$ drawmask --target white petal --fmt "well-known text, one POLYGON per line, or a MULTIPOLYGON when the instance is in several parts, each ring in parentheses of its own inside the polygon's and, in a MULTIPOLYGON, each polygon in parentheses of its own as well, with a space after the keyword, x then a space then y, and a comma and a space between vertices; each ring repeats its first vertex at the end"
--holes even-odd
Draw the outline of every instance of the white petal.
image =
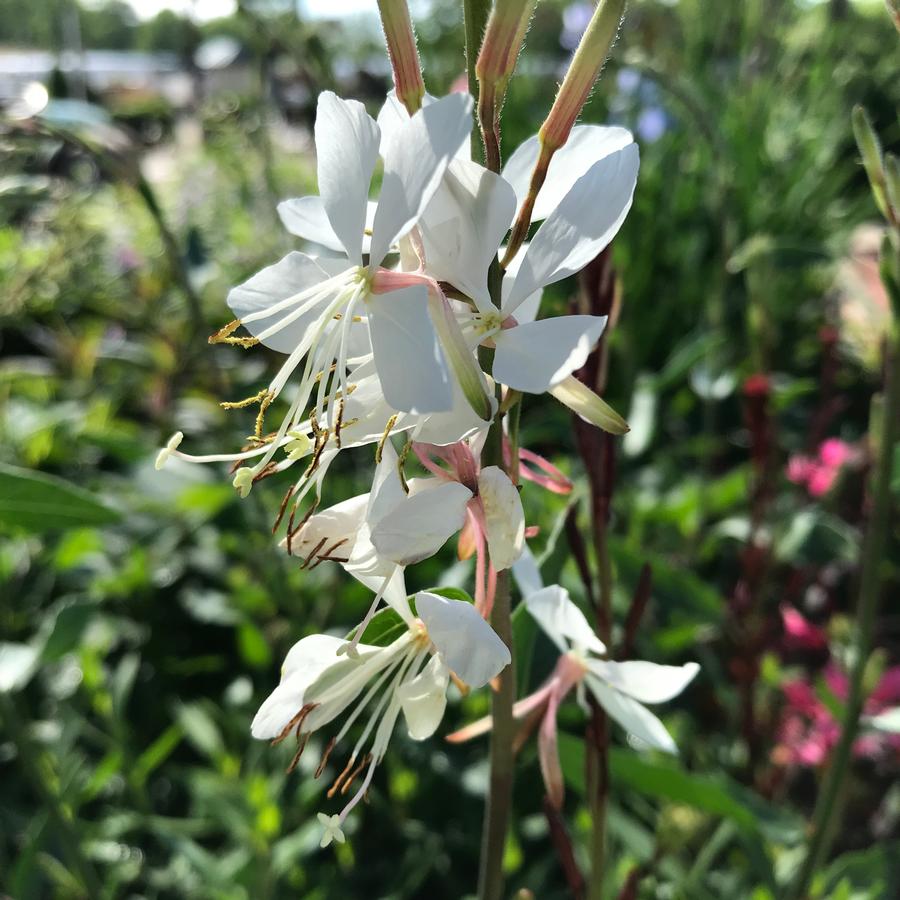
POLYGON ((360 264, 370 181, 377 160, 380 138, 378 126, 359 101, 346 101, 327 91, 319 95, 315 128, 315 135, 319 192, 333 230, 343 246, 352 264, 360 264))
POLYGON ((389 511, 404 500, 406 496, 399 474, 397 453, 390 441, 386 441, 382 448, 381 460, 376 467, 366 515, 366 520, 370 526, 374 525, 389 511))
POLYGON ((259 739, 272 739, 278 736, 303 706, 305 691, 331 666, 342 659, 336 655, 338 649, 346 641, 327 635, 315 634, 302 639, 291 648, 285 660, 280 683, 264 702, 256 714, 251 725, 252 737, 259 739))
MULTIPOLYGON (((421 442, 439 445, 448 445, 468 437, 485 426, 484 420, 477 415, 464 395, 456 379, 452 379, 453 400, 451 411, 427 415, 421 424, 415 438, 421 442)), ((497 400, 492 397, 491 419, 496 414, 497 400)))
MULTIPOLYGON (((307 196, 301 198, 291 199, 281 202, 276 209, 286 230, 292 234, 343 255, 346 251, 333 229, 327 215, 321 196, 307 196)), ((366 229, 371 230, 376 208, 376 201, 368 200, 366 210, 366 229)), ((362 253, 369 251, 370 235, 363 235, 362 253)))
POLYGON ((558 585, 551 585, 525 597, 524 602, 529 614, 533 616, 544 631, 563 653, 569 650, 569 644, 599 653, 604 653, 606 648, 596 635, 582 612, 571 600, 567 591, 558 585))
POLYGON ((384 173, 379 201, 374 223, 370 260, 372 265, 380 264, 392 243, 408 231, 416 222, 433 196, 450 161, 470 135, 472 99, 466 95, 452 94, 422 109, 393 132, 384 149, 384 173))
POLYGON ((525 516, 519 492, 506 473, 496 465, 483 468, 478 476, 479 495, 485 514, 486 535, 491 563, 497 571, 508 570, 521 554, 524 544, 525 516))
POLYGON ((532 293, 542 287, 562 279, 580 270, 606 247, 618 231, 631 205, 638 172, 639 156, 637 145, 632 143, 595 163, 575 184, 534 236, 522 261, 518 275, 504 309, 509 314, 532 293))
MULTIPOLYGON (((526 242, 508 266, 504 274, 501 292, 501 308, 506 308, 508 299, 512 292, 519 269, 530 245, 526 242)), ((529 295, 525 299, 518 302, 515 313, 515 318, 520 325, 531 322, 537 319, 543 292, 542 287, 529 295)))
POLYGON ((397 691, 410 737, 416 740, 424 740, 434 734, 440 723, 446 707, 446 693, 449 680, 449 671, 439 656, 433 656, 423 670, 412 680, 402 685, 397 691))
MULTIPOLYGON (((253 313, 257 313, 312 287, 326 280, 329 276, 312 257, 295 250, 273 265, 265 268, 240 285, 232 289, 227 296, 227 303, 237 318, 243 318, 253 313)), ((265 346, 282 353, 291 353, 301 341, 307 329, 324 310, 325 299, 293 322, 263 341, 265 346)), ((289 313, 292 309, 287 309, 246 325, 251 334, 258 335, 289 313)))
POLYGON ((335 251, 343 252, 344 248, 334 231, 329 220, 321 196, 306 196, 301 198, 290 199, 280 203, 277 208, 278 214, 287 232, 335 251))
POLYGON ((409 496, 381 519, 372 531, 372 542, 381 556, 402 565, 411 565, 435 554, 451 536, 461 528, 465 521, 467 504, 472 495, 468 488, 456 482, 447 482, 427 491, 409 496))
POLYGON ((488 269, 510 225, 515 209, 515 196, 513 190, 500 176, 469 160, 453 160, 419 222, 424 245, 428 272, 435 279, 448 282, 475 300, 482 309, 492 309, 487 282, 488 269))
MULTIPOLYGON (((618 126, 576 125, 572 130, 566 144, 555 153, 551 161, 544 183, 538 195, 532 215, 532 221, 537 222, 550 215, 573 185, 594 163, 633 142, 633 135, 626 129, 618 126)), ((520 145, 502 168, 502 176, 514 188, 519 209, 527 195, 533 170, 539 154, 539 142, 536 134, 520 145)))
POLYGON ((607 686, 591 675, 587 675, 586 679, 588 687, 609 716, 619 723, 627 731, 651 747, 670 753, 677 753, 676 745, 663 724, 657 717, 637 701, 607 686))
POLYGON ((366 300, 370 334, 377 371, 386 402, 397 411, 426 413, 451 410, 453 398, 448 367, 429 314, 427 287, 417 285, 388 293, 368 296, 366 300))
POLYGON ((339 542, 343 541, 339 548, 335 548, 335 556, 348 556, 354 544, 357 533, 365 521, 365 515, 369 500, 369 494, 363 494, 348 499, 312 515, 292 539, 291 546, 292 556, 306 557, 314 548, 321 546, 320 550, 331 549, 339 542))
POLYGON ((515 389, 531 393, 543 393, 559 383, 574 371, 582 366, 602 333, 608 317, 573 315, 540 320, 504 330, 495 336, 496 349, 492 376, 499 382, 515 389))
POLYGON ((680 666, 659 665, 651 662, 641 661, 618 662, 601 660, 590 660, 588 664, 591 672, 612 687, 643 703, 661 703, 678 696, 693 679, 699 670, 699 665, 693 662, 680 666))
POLYGON ((464 682, 474 688, 481 687, 501 672, 510 662, 511 658, 508 648, 490 626, 475 609, 473 605, 464 601, 450 599, 428 592, 418 592, 415 599, 417 613, 425 624, 429 637, 451 670, 464 682))

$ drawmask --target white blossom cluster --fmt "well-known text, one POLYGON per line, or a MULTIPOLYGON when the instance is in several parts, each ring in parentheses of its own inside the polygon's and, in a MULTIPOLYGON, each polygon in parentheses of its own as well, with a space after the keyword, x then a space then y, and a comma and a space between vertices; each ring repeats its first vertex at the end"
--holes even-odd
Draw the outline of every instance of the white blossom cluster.
MULTIPOLYGON (((499 405, 511 392, 549 393, 591 422, 601 401, 574 378, 604 330, 606 317, 576 315, 538 319, 542 288, 579 271, 610 243, 630 209, 639 166, 638 148, 625 128, 578 125, 554 157, 533 206, 534 236, 519 249, 492 292, 488 275, 526 198, 540 147, 537 135, 519 146, 499 175, 471 160, 472 100, 466 93, 431 98, 412 117, 391 93, 375 121, 360 103, 320 94, 315 131, 319 194, 286 201, 278 207, 284 227, 319 252, 293 252, 232 290, 227 301, 235 317, 212 340, 247 347, 262 343, 285 359, 265 391, 235 406, 259 405, 256 432, 240 453, 193 456, 179 450, 180 432, 159 452, 158 467, 173 455, 192 462, 231 462, 235 489, 245 497, 260 479, 293 468, 298 472, 278 518, 287 520, 286 550, 309 565, 332 559, 375 593, 371 608, 348 641, 321 633, 300 639, 286 657, 280 682, 251 723, 253 736, 278 742, 295 735, 300 755, 310 734, 343 719, 325 750, 318 773, 357 721, 362 729, 328 795, 345 794, 358 777, 359 785, 339 815, 320 815, 326 843, 345 840, 341 825, 368 788, 401 713, 412 739, 426 739, 439 728, 451 680, 463 690, 485 686, 510 663, 510 651, 488 624, 497 572, 514 566, 527 572, 526 606, 560 649, 560 664, 550 683, 515 707, 517 716, 544 708, 540 760, 552 797, 561 797, 561 777, 555 751, 555 709, 569 689, 586 685, 611 716, 644 742, 671 751, 671 737, 641 702, 659 702, 679 693, 697 669, 611 662, 583 616, 561 588, 536 585, 525 546, 526 521, 517 488, 501 466, 481 466, 480 450, 499 405), (456 533, 476 558, 475 604, 424 591, 409 599, 403 570, 433 555, 456 533), (323 480, 339 451, 373 445, 377 462, 370 492, 318 510, 323 480), (403 620, 402 633, 384 647, 362 643, 365 631, 383 601, 403 620), (403 465, 412 452, 429 474, 406 480, 403 465), (277 429, 267 433, 264 420, 276 404, 281 411, 277 429), (376 170, 381 172, 377 201, 369 199, 376 170), (482 350, 490 350, 490 372, 481 369, 482 350)), ((531 454, 545 474, 531 473, 553 488, 553 467, 531 454)), ((463 739, 490 728, 488 719, 454 736, 463 739)))

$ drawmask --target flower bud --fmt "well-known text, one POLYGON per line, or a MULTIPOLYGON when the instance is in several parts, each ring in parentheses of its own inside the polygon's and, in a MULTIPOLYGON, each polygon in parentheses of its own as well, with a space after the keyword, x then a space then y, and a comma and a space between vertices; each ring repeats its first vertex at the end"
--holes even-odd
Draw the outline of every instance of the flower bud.
POLYGON ((549 114, 539 132, 542 143, 555 151, 564 144, 606 60, 617 33, 625 9, 625 0, 599 0, 590 22, 580 42, 549 114))
POLYGON ((496 85, 497 94, 501 97, 514 70, 535 5, 537 0, 497 0, 492 10, 476 64, 476 74, 480 82, 488 81, 496 85))
POLYGON ((411 116, 420 108, 425 91, 415 37, 406 0, 378 0, 378 5, 393 73, 396 94, 411 116))

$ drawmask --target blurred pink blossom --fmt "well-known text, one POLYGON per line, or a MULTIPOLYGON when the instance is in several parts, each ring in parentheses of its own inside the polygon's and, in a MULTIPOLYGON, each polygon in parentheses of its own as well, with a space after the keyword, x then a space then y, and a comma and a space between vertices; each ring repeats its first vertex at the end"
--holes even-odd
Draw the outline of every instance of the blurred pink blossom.
POLYGON ((829 438, 820 445, 815 459, 798 453, 789 459, 787 467, 787 478, 793 483, 805 486, 810 496, 817 498, 822 497, 830 491, 834 484, 842 467, 856 459, 859 453, 853 446, 838 438, 829 438))
POLYGON ((781 613, 785 636, 785 645, 790 649, 813 650, 819 650, 827 647, 827 639, 824 631, 811 623, 795 609, 784 604, 781 608, 781 613))
MULTIPOLYGON (((771 755, 777 765, 813 767, 824 764, 840 738, 841 726, 827 705, 821 700, 808 679, 794 679, 781 686, 786 701, 777 735, 777 743, 771 755)), ((900 757, 900 735, 865 729, 853 744, 854 755, 861 758, 900 757)), ((874 716, 900 703, 900 665, 887 670, 864 704, 865 716, 874 716)), ((833 663, 824 670, 824 680, 831 693, 842 702, 847 699, 849 688, 847 675, 833 663)))

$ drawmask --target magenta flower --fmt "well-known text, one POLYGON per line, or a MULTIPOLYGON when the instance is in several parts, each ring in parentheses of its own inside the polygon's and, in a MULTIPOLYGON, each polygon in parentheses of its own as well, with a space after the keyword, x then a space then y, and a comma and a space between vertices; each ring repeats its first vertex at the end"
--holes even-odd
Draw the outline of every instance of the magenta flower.
MULTIPOLYGON (((778 732, 778 742, 772 754, 774 763, 784 766, 816 767, 826 763, 830 754, 840 739, 841 727, 831 710, 820 698, 808 679, 797 679, 785 683, 782 687, 786 702, 778 732)), ((867 727, 854 743, 853 752, 856 757, 874 759, 900 755, 900 734, 882 724, 900 703, 900 665, 886 671, 864 705, 864 722, 867 727)), ((824 679, 829 690, 841 701, 845 701, 848 695, 849 687, 847 675, 834 664, 829 664, 824 673, 824 679)))
POLYGON ((812 498, 820 498, 829 492, 836 481, 841 469, 847 464, 853 462, 858 456, 858 452, 849 444, 838 438, 829 438, 819 446, 816 458, 798 454, 789 459, 786 473, 789 481, 804 486, 812 498))

